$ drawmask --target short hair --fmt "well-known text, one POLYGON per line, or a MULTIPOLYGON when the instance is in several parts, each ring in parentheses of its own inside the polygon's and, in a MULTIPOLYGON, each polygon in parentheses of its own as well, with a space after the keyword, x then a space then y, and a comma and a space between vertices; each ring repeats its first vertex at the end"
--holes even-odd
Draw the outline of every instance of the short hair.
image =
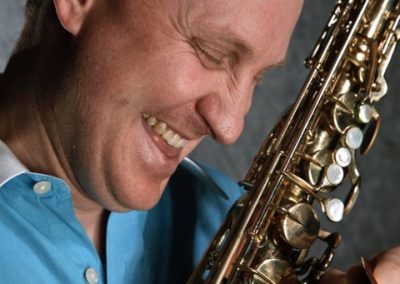
POLYGON ((51 0, 27 0, 25 11, 25 23, 22 30, 21 34, 14 49, 14 54, 22 51, 30 49, 36 45, 39 45, 45 22, 48 20, 49 9, 53 4, 51 0))

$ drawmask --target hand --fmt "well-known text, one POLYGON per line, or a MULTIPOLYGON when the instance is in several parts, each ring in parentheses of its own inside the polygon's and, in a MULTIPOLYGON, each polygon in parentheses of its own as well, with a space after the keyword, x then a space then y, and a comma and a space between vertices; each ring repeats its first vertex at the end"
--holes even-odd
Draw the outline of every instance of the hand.
MULTIPOLYGON (((400 247, 395 247, 380 254, 375 257, 369 262, 371 267, 372 274, 378 284, 391 284, 400 283, 400 247)), ((337 270, 332 270, 326 273, 321 279, 320 284, 353 284, 368 283, 368 278, 367 278, 365 270, 361 264, 358 265, 351 268, 346 272, 344 272, 337 270)))

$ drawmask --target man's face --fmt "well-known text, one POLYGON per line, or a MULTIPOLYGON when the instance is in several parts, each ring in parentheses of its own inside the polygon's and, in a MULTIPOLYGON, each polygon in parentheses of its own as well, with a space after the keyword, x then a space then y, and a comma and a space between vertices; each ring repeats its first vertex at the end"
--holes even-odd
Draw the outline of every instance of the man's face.
POLYGON ((72 174, 79 185, 91 199, 108 209, 118 210, 151 208, 158 201, 168 180, 180 161, 206 136, 210 135, 222 143, 233 143, 242 131, 244 118, 251 104, 252 93, 258 77, 266 69, 277 64, 284 59, 289 39, 301 8, 302 0, 281 1, 277 0, 152 0, 134 1, 130 0, 106 1, 98 0, 90 12, 82 29, 74 40, 76 48, 72 57, 73 73, 64 96, 59 98, 55 107, 55 121, 72 174))

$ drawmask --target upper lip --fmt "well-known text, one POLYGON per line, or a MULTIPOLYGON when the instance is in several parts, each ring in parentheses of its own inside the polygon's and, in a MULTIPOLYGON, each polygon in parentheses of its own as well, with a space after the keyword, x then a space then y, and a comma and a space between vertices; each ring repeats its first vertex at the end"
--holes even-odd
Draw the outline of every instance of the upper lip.
POLYGON ((209 126, 202 118, 193 115, 185 116, 184 119, 176 119, 173 117, 154 114, 153 116, 159 120, 167 124, 168 128, 180 135, 183 138, 187 140, 194 140, 198 139, 203 136, 212 134, 211 128, 209 126), (181 125, 179 121, 184 121, 184 126, 181 125))

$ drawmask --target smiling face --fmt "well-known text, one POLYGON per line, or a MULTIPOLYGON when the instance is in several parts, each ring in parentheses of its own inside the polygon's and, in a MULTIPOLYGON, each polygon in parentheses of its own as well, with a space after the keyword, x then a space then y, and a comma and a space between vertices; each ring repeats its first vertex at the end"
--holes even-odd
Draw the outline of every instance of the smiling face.
POLYGON ((302 0, 281 1, 277 0, 235 0, 207 1, 159 0, 137 1, 128 0, 98 1, 92 7, 82 28, 74 39, 75 48, 70 60, 72 69, 65 89, 56 97, 53 121, 58 133, 53 133, 62 144, 60 152, 66 157, 73 176, 83 194, 103 207, 114 210, 145 209, 154 206, 179 162, 208 134, 221 143, 233 143, 242 131, 244 117, 251 104, 252 93, 258 77, 263 70, 277 64, 284 59, 289 39, 301 8, 302 0))

